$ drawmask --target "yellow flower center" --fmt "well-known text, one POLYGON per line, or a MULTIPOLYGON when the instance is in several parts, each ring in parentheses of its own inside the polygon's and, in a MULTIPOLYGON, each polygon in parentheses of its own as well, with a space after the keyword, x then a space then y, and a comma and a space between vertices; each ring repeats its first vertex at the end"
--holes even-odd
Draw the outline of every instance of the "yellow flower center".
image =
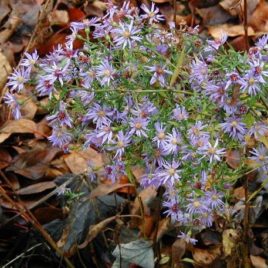
POLYGON ((199 201, 194 201, 193 204, 194 207, 197 208, 201 206, 199 205, 201 205, 199 201))
POLYGON ((135 126, 136 129, 141 129, 142 128, 142 124, 140 123, 136 123, 135 126))
POLYGON ((23 83, 25 80, 22 76, 18 76, 16 79, 19 83, 23 83))
POLYGON ((175 169, 173 168, 172 168, 168 169, 169 176, 170 174, 171 176, 175 174, 175 169))
POLYGON ((250 78, 249 81, 249 85, 253 85, 255 82, 254 78, 250 78))
POLYGON ((105 111, 102 110, 97 113, 99 117, 104 117, 106 115, 105 111))
POLYGON ((236 121, 232 121, 231 124, 231 126, 236 127, 238 124, 238 122, 236 121))
POLYGON ((128 38, 130 37, 131 33, 127 30, 123 32, 123 37, 128 38))
POLYGON ((209 148, 208 151, 209 154, 215 154, 216 152, 216 148, 209 148))
POLYGON ((164 139, 165 137, 165 133, 163 132, 159 132, 157 136, 160 140, 164 139))
POLYGON ((117 145, 119 148, 123 148, 124 146, 124 142, 122 141, 118 141, 117 145))

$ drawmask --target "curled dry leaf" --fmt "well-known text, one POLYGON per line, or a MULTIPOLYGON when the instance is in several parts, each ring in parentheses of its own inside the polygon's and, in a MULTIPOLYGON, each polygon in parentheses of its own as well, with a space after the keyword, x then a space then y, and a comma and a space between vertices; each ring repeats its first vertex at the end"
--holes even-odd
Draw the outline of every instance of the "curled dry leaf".
POLYGON ((237 240, 239 236, 238 233, 238 231, 234 229, 227 229, 226 231, 225 229, 222 235, 223 253, 224 251, 225 256, 230 256, 237 245, 237 240))
POLYGON ((5 149, 0 149, 0 169, 3 169, 9 166, 12 160, 12 158, 8 152, 9 151, 3 150, 5 149))
POLYGON ((116 216, 115 216, 108 218, 102 221, 95 225, 91 226, 90 225, 89 231, 84 242, 82 244, 78 245, 78 248, 81 249, 85 248, 101 231, 105 228, 108 224, 116 219, 116 216))
POLYGON ((54 10, 49 14, 48 19, 52 27, 54 25, 64 26, 68 24, 69 22, 69 16, 68 11, 64 10, 54 10))
MULTIPOLYGON (((244 7, 244 1, 238 0, 224 0, 219 3, 219 4, 223 9, 230 13, 230 15, 234 16, 238 16, 241 18, 243 17, 244 7)), ((247 11, 248 15, 249 15, 253 13, 257 6, 261 1, 262 0, 247 0, 247 11)))
POLYGON ((257 32, 268 32, 268 6, 267 2, 263 1, 257 6, 257 7, 251 16, 249 17, 248 24, 253 27, 253 29, 257 32))
POLYGON ((235 189, 234 190, 232 196, 238 200, 244 200, 245 198, 245 188, 242 186, 239 187, 235 189))
POLYGON ((46 182, 42 182, 30 185, 26 187, 20 189, 16 191, 17 194, 22 195, 29 195, 39 193, 50 189, 54 189, 56 186, 56 184, 52 181, 48 181, 46 182))
POLYGON ((2 93, 1 91, 7 80, 7 76, 11 73, 12 69, 9 62, 8 61, 5 55, 0 52, 0 71, 1 69, 0 76, 0 95, 1 97, 2 93))
POLYGON ((177 267, 181 267, 179 265, 184 254, 185 254, 186 250, 186 248, 187 244, 185 240, 181 239, 177 239, 172 245, 172 249, 171 247, 172 253, 172 264, 173 264, 175 268, 177 267), (177 265, 179 266, 176 266, 177 265))
POLYGON ((211 265, 215 260, 221 256, 221 244, 210 249, 202 249, 193 247, 192 250, 193 258, 196 263, 203 266, 207 265, 211 265))
POLYGON ((268 264, 267 264, 265 259, 259 256, 256 256, 250 255, 250 259, 254 268, 268 268, 268 264))
POLYGON ((21 119, 15 121, 11 120, 7 121, 0 129, 0 143, 4 141, 12 135, 12 134, 17 133, 32 133, 32 134, 36 132, 36 125, 33 121, 26 119, 21 119))
POLYGON ((225 23, 233 17, 220 6, 218 5, 215 6, 209 7, 208 8, 196 9, 197 13, 201 16, 205 25, 214 25, 221 24, 225 23))
POLYGON ((234 169, 238 168, 241 164, 241 155, 239 151, 237 150, 228 150, 225 156, 226 157, 226 161, 229 166, 234 169))
POLYGON ((87 172, 91 166, 94 169, 99 169, 103 166, 103 162, 102 155, 93 149, 92 148, 88 148, 88 149, 82 151, 76 152, 74 151, 67 155, 64 159, 65 162, 73 174, 81 174, 87 172))
POLYGON ((156 232, 157 231, 156 240, 156 241, 160 241, 160 240, 163 236, 164 235, 169 231, 171 227, 170 219, 168 216, 167 218, 161 219, 158 226, 157 230, 155 229, 154 228, 154 232, 153 232, 150 237, 152 241, 154 239, 156 232))
POLYGON ((122 184, 118 182, 117 182, 113 184, 99 184, 90 194, 90 198, 94 198, 102 196, 107 195, 116 191, 122 188, 131 188, 135 189, 135 187, 134 185, 130 183, 126 183, 122 184))
POLYGON ((38 108, 37 107, 36 103, 30 98, 26 96, 21 96, 17 98, 24 104, 21 107, 21 111, 23 118, 30 119, 31 121, 34 117, 36 113, 38 108))
MULTIPOLYGON (((244 35, 245 32, 244 27, 242 24, 240 25, 222 24, 220 25, 212 26, 208 27, 208 31, 211 36, 215 39, 220 39, 224 31, 229 37, 234 37, 242 35, 244 35)), ((249 26, 248 29, 248 36, 254 36, 255 34, 255 32, 252 27, 249 26)))

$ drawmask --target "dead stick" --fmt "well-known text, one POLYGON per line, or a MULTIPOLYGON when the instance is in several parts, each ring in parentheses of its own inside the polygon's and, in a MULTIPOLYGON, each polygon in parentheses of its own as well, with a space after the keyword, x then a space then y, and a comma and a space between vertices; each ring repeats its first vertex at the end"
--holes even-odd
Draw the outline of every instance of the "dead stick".
POLYGON ((244 0, 244 25, 245 39, 245 43, 246 49, 248 52, 249 48, 248 32, 248 28, 247 13, 247 0, 244 0))
POLYGON ((11 203, 14 208, 16 208, 25 219, 27 221, 32 224, 35 229, 39 231, 39 232, 45 239, 56 252, 59 256, 63 256, 65 262, 68 268, 75 268, 73 264, 70 261, 64 254, 63 252, 57 245, 50 235, 42 226, 36 219, 32 213, 22 204, 22 207, 15 202, 8 196, 6 192, 2 186, 0 186, 0 193, 7 201, 11 203))

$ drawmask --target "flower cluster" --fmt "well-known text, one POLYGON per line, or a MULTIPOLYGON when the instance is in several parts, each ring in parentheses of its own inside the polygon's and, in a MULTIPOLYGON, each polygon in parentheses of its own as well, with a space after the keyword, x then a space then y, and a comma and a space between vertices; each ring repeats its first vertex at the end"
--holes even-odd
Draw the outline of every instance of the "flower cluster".
POLYGON ((219 40, 203 42, 196 34, 197 29, 188 28, 179 31, 171 24, 169 28, 161 26, 164 18, 154 4, 150 7, 142 5, 140 10, 125 3, 122 7, 112 6, 104 17, 71 23, 71 33, 64 46, 59 45, 56 49, 44 58, 39 58, 36 52, 27 55, 18 69, 10 76, 7 84, 11 91, 5 95, 6 104, 10 106, 16 119, 21 116, 18 97, 29 85, 34 86, 37 97, 50 99, 51 115, 46 118, 53 129, 49 139, 53 145, 69 151, 76 142, 86 148, 90 146, 108 155, 110 160, 105 169, 106 177, 114 181, 126 174, 132 165, 141 165, 145 170, 140 182, 142 186, 165 187, 164 204, 168 216, 184 225, 193 225, 207 228, 213 224, 215 216, 224 214, 227 186, 243 173, 243 162, 240 169, 234 170, 225 161, 227 151, 243 149, 248 152, 249 159, 259 165, 259 170, 267 172, 268 156, 266 147, 262 143, 262 138, 267 137, 268 129, 267 122, 262 118, 265 113, 265 98, 267 90, 267 37, 261 38, 246 56, 231 49, 226 53, 223 46, 227 38, 224 34, 219 40), (249 149, 247 142, 250 138, 255 140, 256 148, 249 149), (74 48, 75 39, 83 40, 83 47, 74 48))

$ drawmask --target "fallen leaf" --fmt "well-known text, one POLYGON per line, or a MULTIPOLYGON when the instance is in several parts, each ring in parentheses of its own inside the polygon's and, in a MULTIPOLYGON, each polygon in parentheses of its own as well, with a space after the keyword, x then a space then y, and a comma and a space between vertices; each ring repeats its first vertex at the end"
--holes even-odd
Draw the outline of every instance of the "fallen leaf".
MULTIPOLYGON (((208 31, 211 36, 215 39, 220 39, 222 35, 223 31, 225 33, 230 37, 234 37, 242 35, 246 34, 245 33, 244 26, 242 25, 220 24, 222 25, 210 26, 208 27, 208 31)), ((248 29, 248 36, 253 36, 256 34, 252 27, 249 26, 248 29)))
POLYGON ((24 118, 32 120, 34 117, 37 111, 37 106, 35 102, 30 98, 27 96, 22 96, 18 97, 19 101, 23 102, 23 105, 21 107, 21 113, 23 117, 24 118))
POLYGON ((153 230, 154 225, 155 221, 153 216, 149 215, 144 215, 144 216, 139 226, 139 229, 142 235, 142 236, 147 237, 149 237, 153 230))
POLYGON ((51 207, 44 207, 35 209, 33 213, 34 215, 41 224, 44 224, 52 221, 56 219, 63 219, 64 215, 63 210, 59 208, 53 207, 49 206, 51 207))
POLYGON ((242 186, 239 187, 235 189, 234 190, 232 196, 238 200, 244 200, 245 198, 245 188, 242 186))
POLYGON ((12 160, 12 158, 8 152, 9 151, 3 150, 5 149, 0 149, 0 169, 3 169, 9 166, 12 160))
POLYGON ((5 123, 0 129, 0 143, 4 141, 14 133, 35 133, 36 129, 36 125, 33 121, 26 119, 22 119, 18 120, 10 120, 5 123))
POLYGON ((134 185, 130 183, 126 183, 122 184, 118 182, 117 182, 113 184, 100 184, 91 192, 90 197, 90 198, 94 198, 102 196, 107 195, 118 190, 122 188, 130 188, 130 187, 135 189, 135 187, 134 185))
POLYGON ((238 233, 238 231, 234 229, 226 229, 228 230, 224 230, 222 236, 223 251, 225 255, 226 256, 230 256, 237 245, 237 240, 239 236, 238 233))
POLYGON ((96 237, 108 224, 116 219, 116 216, 115 216, 108 218, 102 221, 95 225, 91 226, 90 225, 89 231, 87 235, 86 239, 83 243, 78 245, 78 248, 81 249, 85 248, 95 237, 96 239, 96 237))
POLYGON ((196 9, 196 12, 200 15, 203 20, 203 23, 206 25, 214 25, 221 24, 225 23, 233 17, 220 6, 218 5, 215 6, 209 7, 208 8, 196 9))
POLYGON ((69 8, 68 11, 68 13, 70 21, 82 21, 86 16, 85 14, 81 9, 77 8, 69 8))
POLYGON ((234 169, 238 168, 241 164, 241 155, 239 151, 237 150, 228 150, 226 153, 225 158, 226 156, 226 161, 229 166, 234 169))
POLYGON ((152 247, 152 243, 150 241, 142 240, 136 240, 126 244, 120 244, 120 248, 118 245, 115 249, 112 254, 116 257, 116 261, 114 262, 113 267, 120 267, 120 263, 121 259, 126 263, 130 264, 133 263, 140 266, 144 268, 153 268, 155 267, 154 260, 154 255, 152 247))
POLYGON ((48 19, 52 27, 54 25, 64 26, 68 24, 69 20, 69 15, 67 11, 65 10, 54 10, 49 14, 48 19))
POLYGON ((186 248, 187 244, 185 240, 181 239, 177 239, 172 245, 171 249, 172 253, 172 264, 176 267, 176 265, 178 265, 177 267, 180 267, 180 263, 182 258, 186 251, 186 248))
POLYGON ((249 17, 248 24, 250 26, 257 32, 268 32, 268 6, 267 2, 263 1, 257 6, 257 7, 251 16, 249 17))
POLYGON ((240 51, 243 52, 247 51, 246 39, 244 35, 243 36, 239 36, 234 39, 230 42, 230 44, 236 51, 240 51))
POLYGON ((216 232, 217 231, 207 230, 203 230, 200 235, 202 243, 206 246, 212 246, 217 245, 221 243, 221 238, 220 233, 216 232))
POLYGON ((2 0, 0 3, 0 24, 4 18, 9 14, 11 10, 10 11, 9 1, 7 0, 2 0))
POLYGON ((151 186, 142 190, 135 199, 133 206, 131 210, 131 214, 134 215, 140 215, 140 199, 143 204, 144 210, 144 214, 147 215, 151 214, 150 213, 150 209, 149 206, 153 201, 156 198, 157 192, 155 188, 156 187, 151 186))
POLYGON ((54 189, 56 186, 56 184, 52 181, 48 181, 46 182, 42 182, 30 185, 26 187, 20 189, 16 191, 17 194, 22 195, 29 195, 39 193, 50 189, 54 189))
MULTIPOLYGON (((233 16, 238 16, 241 18, 243 18, 244 6, 244 1, 238 0, 224 0, 220 2, 219 5, 233 16)), ((260 2, 260 0, 247 0, 247 10, 248 16, 253 13, 257 6, 260 2)))
POLYGON ((2 94, 2 89, 5 84, 7 80, 9 73, 11 73, 12 69, 9 62, 6 57, 1 51, 0 54, 0 71, 1 69, 0 76, 0 97, 2 94))
POLYGON ((155 235, 155 234, 157 230, 156 241, 160 241, 161 238, 169 231, 171 226, 170 219, 168 216, 167 218, 165 218, 161 219, 159 223, 158 222, 158 227, 156 231, 156 228, 155 228, 153 233, 152 233, 150 237, 152 241, 154 239, 155 235))
POLYGON ((65 162, 73 174, 81 174, 87 172, 91 166, 98 169, 102 167, 103 166, 103 162, 102 155, 93 149, 92 148, 88 148, 88 149, 81 151, 78 152, 74 151, 67 155, 64 159, 65 162))
POLYGON ((268 266, 265 259, 259 256, 256 256, 250 255, 250 259, 254 268, 268 268, 268 266))
POLYGON ((221 256, 221 245, 217 246, 216 246, 210 249, 202 249, 193 247, 192 250, 193 258, 196 263, 203 266, 212 264, 217 258, 221 256))

